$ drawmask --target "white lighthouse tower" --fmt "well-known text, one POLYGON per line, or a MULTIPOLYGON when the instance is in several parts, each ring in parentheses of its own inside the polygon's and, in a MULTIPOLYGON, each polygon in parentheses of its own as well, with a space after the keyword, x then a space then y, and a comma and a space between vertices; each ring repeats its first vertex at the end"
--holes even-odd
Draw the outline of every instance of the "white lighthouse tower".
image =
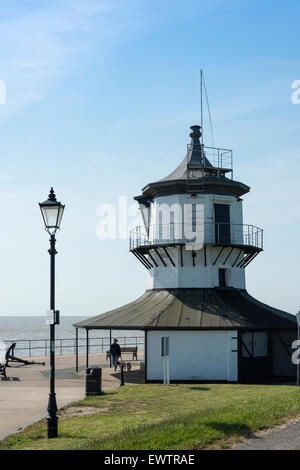
POLYGON ((251 189, 247 186, 232 179, 232 150, 205 147, 200 141, 201 135, 200 126, 191 126, 191 142, 188 146, 186 157, 176 170, 167 177, 155 183, 150 184, 143 188, 143 195, 135 198, 140 204, 144 225, 131 232, 130 249, 148 268, 148 289, 177 288, 202 288, 231 287, 245 290, 245 268, 263 248, 263 230, 253 225, 243 224, 242 196, 251 189))
POLYGON ((297 334, 297 324, 295 316, 263 304, 248 294, 245 283, 245 271, 250 262, 263 250, 263 230, 243 221, 242 197, 251 190, 248 186, 233 179, 232 150, 206 147, 202 143, 200 126, 194 125, 191 130, 186 156, 180 164, 169 176, 145 186, 141 195, 135 198, 139 203, 144 224, 130 233, 130 250, 147 269, 147 290, 141 297, 126 305, 76 324, 75 328, 95 329, 140 330, 145 331, 145 382, 158 382, 163 381, 165 348, 162 344, 168 344, 170 381, 207 382, 261 382, 294 379, 296 371, 291 359, 291 345, 297 334))

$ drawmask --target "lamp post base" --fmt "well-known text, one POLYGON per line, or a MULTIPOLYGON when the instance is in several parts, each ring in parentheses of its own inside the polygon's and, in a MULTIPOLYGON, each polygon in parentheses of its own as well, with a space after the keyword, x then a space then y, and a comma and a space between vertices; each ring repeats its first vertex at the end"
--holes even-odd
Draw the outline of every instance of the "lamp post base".
POLYGON ((57 438, 58 436, 58 417, 56 416, 47 416, 47 437, 48 439, 53 438, 57 438))
POLYGON ((55 393, 50 393, 49 395, 48 408, 48 413, 49 413, 46 419, 47 419, 47 438, 54 438, 58 437, 58 418, 56 415, 57 409, 56 398, 55 393))

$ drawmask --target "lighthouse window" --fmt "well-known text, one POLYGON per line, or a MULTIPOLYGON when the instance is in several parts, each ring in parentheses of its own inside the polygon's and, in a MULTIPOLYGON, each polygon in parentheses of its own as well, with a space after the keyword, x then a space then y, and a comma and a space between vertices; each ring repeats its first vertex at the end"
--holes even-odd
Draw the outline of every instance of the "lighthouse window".
POLYGON ((226 287, 226 269, 219 269, 219 287, 226 287))
POLYGON ((265 331, 259 331, 257 332, 247 332, 242 335, 242 357, 268 357, 268 333, 265 331))
POLYGON ((215 242, 218 244, 230 244, 230 206, 225 204, 214 204, 215 220, 215 242))
POLYGON ((192 204, 192 231, 195 232, 196 230, 196 204, 192 204))
POLYGON ((170 239, 173 240, 174 240, 174 212, 171 212, 170 215, 170 239))
POLYGON ((163 225, 162 223, 163 219, 163 215, 161 211, 160 210, 159 215, 158 236, 159 240, 162 240, 163 236, 163 225))

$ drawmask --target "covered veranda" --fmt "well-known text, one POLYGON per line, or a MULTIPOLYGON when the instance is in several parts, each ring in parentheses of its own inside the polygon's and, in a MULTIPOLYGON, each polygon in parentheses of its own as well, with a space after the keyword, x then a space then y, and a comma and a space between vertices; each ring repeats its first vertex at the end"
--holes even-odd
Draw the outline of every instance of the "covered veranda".
MULTIPOLYGON (((295 379, 295 367, 291 361, 290 345, 297 335, 297 323, 294 316, 264 304, 251 297, 246 291, 229 288, 216 288, 212 289, 162 289, 148 290, 140 297, 134 301, 121 307, 74 324, 76 331, 76 367, 78 367, 78 329, 85 329, 86 337, 86 367, 89 367, 89 333, 93 330, 108 330, 111 345, 114 330, 144 331, 144 348, 145 382, 161 380, 159 373, 152 369, 161 366, 159 341, 152 340, 166 334, 173 338, 172 355, 173 376, 177 375, 176 381, 181 381, 192 356, 189 352, 191 335, 199 337, 195 347, 203 343, 203 337, 210 346, 209 337, 213 332, 234 333, 236 346, 231 348, 231 352, 237 355, 235 360, 238 368, 235 381, 247 383, 272 382, 280 377, 295 379), (263 343, 260 351, 252 350, 259 339, 263 343), (156 375, 153 379, 154 371, 156 375)), ((206 363, 210 354, 201 352, 194 367, 206 363)), ((207 379, 206 375, 202 374, 203 380, 207 379)), ((214 373, 215 364, 211 369, 214 373)))

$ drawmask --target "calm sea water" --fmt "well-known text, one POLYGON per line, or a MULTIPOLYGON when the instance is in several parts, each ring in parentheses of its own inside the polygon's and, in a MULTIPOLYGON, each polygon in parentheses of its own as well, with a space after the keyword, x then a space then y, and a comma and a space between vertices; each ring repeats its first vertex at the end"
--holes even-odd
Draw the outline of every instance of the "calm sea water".
MULTIPOLYGON (((45 322, 45 317, 39 316, 0 316, 0 341, 4 341, 8 344, 14 341, 17 343, 16 350, 16 355, 23 356, 36 356, 49 354, 49 327, 45 322)), ((70 316, 61 316, 59 325, 55 327, 56 335, 56 350, 57 354, 63 354, 74 353, 75 328, 72 325, 88 317, 70 316)), ((109 344, 109 330, 94 330, 89 332, 90 344, 90 352, 101 352, 102 348, 105 352, 109 344)), ((143 332, 139 331, 122 331, 112 330, 113 337, 117 337, 121 346, 126 342, 126 346, 137 345, 142 348, 143 340, 143 332), (135 337, 139 337, 138 341, 135 337)), ((79 352, 85 352, 85 330, 79 329, 79 352)))

